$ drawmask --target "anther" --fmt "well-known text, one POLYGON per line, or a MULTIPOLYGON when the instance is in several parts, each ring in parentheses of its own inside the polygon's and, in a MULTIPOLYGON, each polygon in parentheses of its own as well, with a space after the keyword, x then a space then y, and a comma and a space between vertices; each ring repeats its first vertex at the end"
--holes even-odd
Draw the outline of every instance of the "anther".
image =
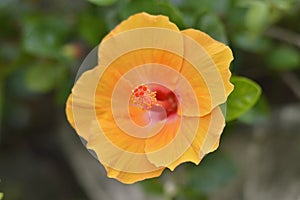
POLYGON ((135 105, 144 110, 149 110, 155 105, 157 105, 156 92, 157 91, 151 91, 147 85, 141 85, 139 86, 138 86, 132 90, 132 95, 131 93, 130 101, 135 105))

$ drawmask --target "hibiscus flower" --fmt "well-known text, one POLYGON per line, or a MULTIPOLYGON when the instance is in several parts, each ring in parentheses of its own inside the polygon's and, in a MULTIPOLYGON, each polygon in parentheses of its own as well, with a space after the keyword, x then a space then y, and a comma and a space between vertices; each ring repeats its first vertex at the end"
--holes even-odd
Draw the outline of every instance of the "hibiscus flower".
POLYGON ((130 17, 115 28, 100 43, 98 51, 98 64, 92 69, 83 73, 74 86, 67 102, 66 111, 68 120, 80 137, 86 141, 86 147, 94 152, 100 162, 105 167, 108 176, 127 184, 154 177, 160 176, 164 169, 174 170, 178 165, 184 162, 191 162, 198 164, 206 154, 213 151, 218 147, 220 136, 225 125, 224 115, 220 107, 234 88, 229 81, 231 75, 229 65, 233 58, 230 48, 198 30, 190 29, 180 31, 175 24, 169 21, 168 17, 160 15, 154 16, 143 12, 130 17))

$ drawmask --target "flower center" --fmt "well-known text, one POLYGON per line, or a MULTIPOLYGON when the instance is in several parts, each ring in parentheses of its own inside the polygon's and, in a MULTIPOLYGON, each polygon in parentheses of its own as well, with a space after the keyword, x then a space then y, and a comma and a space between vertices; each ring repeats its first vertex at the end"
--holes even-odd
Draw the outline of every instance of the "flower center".
POLYGON ((149 110, 153 107, 151 106, 157 105, 156 93, 155 91, 153 92, 149 89, 147 85, 140 85, 133 90, 132 93, 130 100, 133 104, 139 107, 144 110, 149 110))
POLYGON ((177 113, 178 107, 178 101, 177 97, 173 91, 164 86, 159 84, 158 84, 153 83, 145 85, 145 84, 138 86, 132 90, 132 92, 130 100, 134 105, 142 109, 143 110, 150 110, 154 112, 158 110, 154 108, 158 106, 159 106, 163 107, 166 113, 166 117, 168 117, 172 115, 177 113))

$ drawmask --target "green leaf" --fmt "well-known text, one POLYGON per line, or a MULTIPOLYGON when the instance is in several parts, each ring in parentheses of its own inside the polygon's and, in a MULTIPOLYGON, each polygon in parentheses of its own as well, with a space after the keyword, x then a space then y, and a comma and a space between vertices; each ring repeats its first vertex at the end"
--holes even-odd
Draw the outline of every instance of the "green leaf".
POLYGON ((90 2, 97 5, 102 6, 106 6, 114 4, 117 0, 87 0, 90 2))
POLYGON ((190 177, 189 178, 188 189, 196 191, 198 195, 208 194, 213 192, 227 183, 233 179, 236 175, 236 166, 230 158, 224 154, 217 152, 208 155, 204 158, 199 167, 190 168, 189 173, 190 177))
POLYGON ((255 105, 261 94, 261 89, 259 85, 253 81, 247 78, 243 77, 232 76, 231 81, 235 87, 233 91, 228 98, 227 102, 227 106, 226 121, 231 121, 238 118, 240 116, 247 111, 253 106, 255 105))
POLYGON ((23 23, 24 24, 24 28, 22 40, 23 46, 26 52, 39 56, 54 57, 59 56, 59 51, 61 46, 67 35, 69 28, 65 20, 58 16, 33 15, 32 16, 26 17, 23 23))
POLYGON ((268 63, 270 68, 276 70, 282 71, 287 70, 292 70, 300 67, 300 52, 296 49, 292 47, 288 46, 281 46, 277 48, 275 48, 272 50, 267 58, 268 63))
POLYGON ((37 64, 28 68, 26 72, 25 73, 25 83, 28 89, 34 92, 44 93, 49 91, 55 88, 56 84, 60 82, 60 81, 64 75, 65 69, 61 66, 59 66, 55 64, 37 64))
POLYGON ((269 116, 270 112, 269 106, 264 96, 261 96, 255 105, 249 110, 240 116, 238 119, 240 121, 247 124, 260 124, 266 121, 269 116))
POLYGON ((130 15, 141 12, 146 12, 150 14, 156 15, 160 14, 168 16, 173 23, 174 23, 181 29, 185 28, 182 15, 180 11, 178 9, 167 2, 162 1, 150 0, 131 0, 130 3, 124 4, 120 9, 121 15, 124 19, 129 17, 130 15))
POLYGON ((4 196, 4 195, 1 191, 0 193, 0 200, 2 200, 4 196))

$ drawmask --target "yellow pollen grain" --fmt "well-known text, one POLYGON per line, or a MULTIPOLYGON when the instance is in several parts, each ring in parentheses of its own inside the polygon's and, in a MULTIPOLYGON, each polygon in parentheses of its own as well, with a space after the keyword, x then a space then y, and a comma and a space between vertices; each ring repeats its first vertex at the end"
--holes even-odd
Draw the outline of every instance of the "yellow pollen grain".
POLYGON ((143 84, 136 87, 132 90, 132 95, 131 93, 130 101, 136 106, 142 109, 143 110, 149 110, 155 105, 157 105, 156 92, 157 91, 151 91, 148 86, 143 84))

